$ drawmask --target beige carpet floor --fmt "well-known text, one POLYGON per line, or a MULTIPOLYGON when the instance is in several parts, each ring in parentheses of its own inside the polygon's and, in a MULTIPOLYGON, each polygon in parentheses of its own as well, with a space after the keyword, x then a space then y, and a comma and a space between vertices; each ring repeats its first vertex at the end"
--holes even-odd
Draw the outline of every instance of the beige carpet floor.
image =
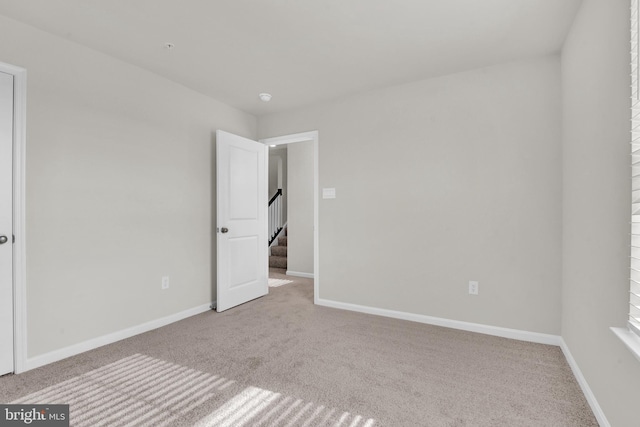
POLYGON ((313 281, 274 274, 275 278, 294 280, 290 284, 270 289, 269 295, 222 313, 210 312, 22 374, 0 377, 0 402, 70 403, 72 425, 85 426, 319 426, 369 427, 392 426, 598 426, 559 348, 321 307, 313 305, 313 281))

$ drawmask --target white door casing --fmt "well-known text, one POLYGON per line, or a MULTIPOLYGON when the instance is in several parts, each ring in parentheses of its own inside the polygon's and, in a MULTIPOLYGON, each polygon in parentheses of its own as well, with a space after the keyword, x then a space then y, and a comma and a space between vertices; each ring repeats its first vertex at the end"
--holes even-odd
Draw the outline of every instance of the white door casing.
POLYGON ((13 226, 13 143, 14 79, 12 75, 0 72, 0 344, 0 376, 14 371, 14 318, 13 305, 14 301, 13 292, 13 250, 12 246, 13 226))
POLYGON ((242 137, 218 130, 216 134, 217 196, 217 294, 216 310, 220 312, 267 294, 268 290, 268 231, 267 217, 268 211, 267 198, 268 166, 267 147, 260 143, 242 137))
POLYGON ((263 139, 259 141, 267 146, 287 144, 311 141, 313 143, 314 159, 314 188, 313 192, 314 196, 314 221, 314 272, 313 276, 314 282, 314 304, 321 304, 320 291, 319 236, 319 134, 317 130, 263 139))

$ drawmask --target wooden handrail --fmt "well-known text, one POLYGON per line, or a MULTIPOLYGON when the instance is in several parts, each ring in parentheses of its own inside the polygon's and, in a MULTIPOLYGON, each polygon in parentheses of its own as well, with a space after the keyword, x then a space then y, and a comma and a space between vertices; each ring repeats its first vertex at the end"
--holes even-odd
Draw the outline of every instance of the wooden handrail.
POLYGON ((283 194, 282 189, 278 189, 274 195, 270 200, 268 204, 269 207, 272 203, 274 203, 278 196, 282 195, 283 194))

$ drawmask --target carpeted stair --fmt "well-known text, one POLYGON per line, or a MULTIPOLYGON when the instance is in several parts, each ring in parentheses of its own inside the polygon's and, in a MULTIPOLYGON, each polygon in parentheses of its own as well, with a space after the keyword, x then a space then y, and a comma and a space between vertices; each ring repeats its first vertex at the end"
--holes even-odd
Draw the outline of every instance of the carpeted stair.
POLYGON ((271 254, 269 258, 269 268, 276 268, 287 269, 287 228, 285 228, 280 234, 277 238, 277 244, 271 247, 271 254))

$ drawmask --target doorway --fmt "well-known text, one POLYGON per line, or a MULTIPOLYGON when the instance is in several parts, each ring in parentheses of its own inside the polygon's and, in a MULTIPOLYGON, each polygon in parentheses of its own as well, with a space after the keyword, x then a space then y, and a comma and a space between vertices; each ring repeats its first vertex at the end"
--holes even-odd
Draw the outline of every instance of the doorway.
MULTIPOLYGON (((318 131, 311 131, 302 133, 259 140, 264 144, 275 150, 282 149, 286 144, 287 152, 287 178, 289 179, 296 174, 296 170, 291 170, 290 166, 302 168, 313 173, 306 178, 313 187, 308 201, 300 205, 305 212, 299 211, 296 219, 296 200, 292 201, 287 198, 287 223, 294 226, 293 233, 299 232, 301 240, 312 240, 312 243, 308 244, 310 254, 299 254, 302 261, 293 265, 287 265, 286 271, 288 275, 314 279, 314 303, 317 303, 319 296, 319 271, 318 214, 318 131), (300 217, 307 215, 308 221, 300 217), (312 259, 305 263, 304 259, 312 259), (303 237, 307 233, 309 238, 303 237), (292 162, 301 163, 296 165, 292 162)), ((300 189, 288 187, 287 192, 300 194, 300 189)), ((292 249, 299 252, 305 249, 298 249, 295 245, 292 249)), ((306 247, 307 243, 302 242, 302 248, 306 247)), ((306 185, 301 181, 299 184, 306 185)))
POLYGON ((26 93, 26 70, 0 62, 0 343, 0 376, 12 372, 18 373, 26 370, 26 304, 24 283, 25 271, 24 234, 25 214, 24 184, 26 93))

